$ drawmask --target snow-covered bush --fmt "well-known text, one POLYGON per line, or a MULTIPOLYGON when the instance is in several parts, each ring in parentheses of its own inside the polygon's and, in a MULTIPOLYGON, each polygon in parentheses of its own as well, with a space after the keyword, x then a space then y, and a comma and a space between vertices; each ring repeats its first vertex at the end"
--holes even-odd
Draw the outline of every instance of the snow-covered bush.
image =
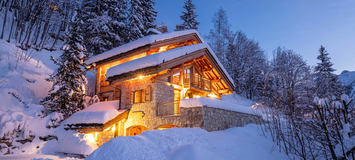
POLYGON ((353 113, 355 109, 355 105, 354 100, 347 95, 344 94, 339 97, 331 98, 323 98, 315 97, 311 105, 310 105, 304 110, 303 114, 286 114, 281 110, 272 109, 271 123, 266 125, 268 130, 272 133, 274 141, 289 155, 291 159, 346 159, 353 158, 352 156, 355 149, 355 117, 353 113))

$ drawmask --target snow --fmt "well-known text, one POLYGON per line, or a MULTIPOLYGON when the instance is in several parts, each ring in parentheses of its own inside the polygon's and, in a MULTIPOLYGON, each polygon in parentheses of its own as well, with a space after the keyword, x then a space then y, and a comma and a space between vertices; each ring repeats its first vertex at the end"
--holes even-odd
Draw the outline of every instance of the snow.
POLYGON ((256 124, 250 124, 243 127, 236 127, 221 131, 208 132, 199 128, 175 128, 163 130, 146 131, 137 136, 121 137, 115 138, 104 144, 85 159, 90 160, 103 159, 107 160, 120 159, 157 159, 161 160, 168 159, 172 159, 176 160, 181 159, 227 159, 250 160, 276 160, 287 159, 286 155, 275 150, 271 150, 274 144, 271 140, 262 135, 256 124))
POLYGON ((16 155, 10 155, 0 156, 0 159, 5 160, 80 160, 79 158, 75 158, 60 156, 51 155, 35 154, 18 154, 16 155))
POLYGON ((58 141, 55 140, 49 141, 46 143, 41 151, 44 153, 48 154, 69 153, 69 154, 82 155, 86 156, 90 154, 96 149, 99 147, 97 145, 92 134, 81 134, 76 131, 72 130, 68 130, 68 131, 64 130, 64 126, 62 124, 56 131, 56 133, 55 133, 58 137, 58 141))
POLYGON ((348 95, 344 94, 341 95, 341 100, 345 102, 345 104, 347 104, 351 101, 348 95))
POLYGON ((127 110, 118 110, 119 105, 119 101, 106 101, 108 102, 103 102, 95 103, 92 105, 80 111, 75 113, 65 120, 65 125, 80 124, 93 124, 91 123, 98 124, 103 124, 113 119, 122 113, 127 110))
POLYGON ((156 34, 163 34, 161 32, 154 28, 149 28, 147 31, 147 33, 152 32, 156 34))
POLYGON ((262 116, 262 112, 261 111, 257 109, 251 108, 247 106, 242 105, 237 102, 237 103, 230 100, 221 100, 213 98, 204 97, 200 97, 198 98, 182 99, 180 102, 180 107, 185 108, 202 106, 206 106, 216 108, 233 111, 243 113, 255 115, 262 116))
POLYGON ((5 154, 9 150, 12 155, 0 156, 1 159, 70 159, 72 158, 44 155, 45 154, 55 154, 67 148, 76 154, 89 154, 98 147, 90 142, 88 138, 83 135, 78 135, 78 133, 69 132, 65 131, 63 126, 55 127, 59 125, 59 121, 63 118, 62 114, 54 113, 42 118, 42 114, 43 106, 39 105, 41 100, 47 95, 52 84, 44 80, 58 67, 50 60, 50 56, 57 57, 64 51, 59 50, 54 52, 44 50, 37 52, 31 49, 27 51, 23 51, 14 44, 8 43, 4 40, 0 40, 0 75, 5 74, 6 83, 0 87, 0 138, 4 136, 12 142, 11 147, 3 146, 3 143, 0 143, 4 148, 0 149, 0 155, 5 154), (44 137, 49 135, 57 136, 59 141, 55 140, 44 141, 39 139, 39 137, 44 137), (24 144, 16 141, 23 140, 31 137, 36 136, 33 140, 24 144), (17 97, 16 99, 13 95, 17 97))
POLYGON ((92 57, 86 61, 87 64, 91 64, 108 58, 113 56, 121 54, 140 47, 151 43, 168 39, 188 34, 195 33, 196 33, 201 40, 203 40, 202 38, 196 30, 185 30, 183 31, 178 31, 161 34, 155 35, 150 35, 134 41, 118 47, 111 50, 105 52, 96 56, 92 57))

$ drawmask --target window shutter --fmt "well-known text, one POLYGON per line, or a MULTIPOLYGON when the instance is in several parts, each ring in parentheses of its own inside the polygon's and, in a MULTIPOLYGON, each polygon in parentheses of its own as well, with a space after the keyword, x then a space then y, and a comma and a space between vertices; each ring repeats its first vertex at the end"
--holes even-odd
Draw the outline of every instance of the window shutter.
POLYGON ((151 87, 147 87, 145 90, 144 95, 145 102, 150 102, 151 100, 151 87))
POLYGON ((130 91, 130 104, 134 104, 134 94, 135 94, 133 90, 131 93, 130 91))

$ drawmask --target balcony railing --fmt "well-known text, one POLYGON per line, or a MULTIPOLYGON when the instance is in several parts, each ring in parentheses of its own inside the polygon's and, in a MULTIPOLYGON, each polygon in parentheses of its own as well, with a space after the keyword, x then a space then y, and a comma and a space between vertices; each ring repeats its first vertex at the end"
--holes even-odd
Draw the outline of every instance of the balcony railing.
POLYGON ((189 88, 194 88, 200 90, 206 91, 207 92, 211 92, 211 82, 210 80, 203 77, 199 75, 195 75, 190 78, 190 76, 186 76, 186 78, 184 80, 184 85, 187 86, 187 85, 191 87, 189 88))
POLYGON ((176 115, 180 115, 180 101, 178 100, 176 101, 172 101, 158 102, 157 105, 157 116, 161 116, 176 115))

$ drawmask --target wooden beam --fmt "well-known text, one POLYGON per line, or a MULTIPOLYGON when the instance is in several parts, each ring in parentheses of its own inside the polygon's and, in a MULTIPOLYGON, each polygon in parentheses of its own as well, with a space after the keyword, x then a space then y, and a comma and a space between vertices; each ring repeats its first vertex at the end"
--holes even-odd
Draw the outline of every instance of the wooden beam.
POLYGON ((212 82, 210 83, 217 83, 221 81, 221 79, 215 79, 210 81, 212 82))
POLYGON ((96 81, 95 94, 101 93, 100 92, 100 88, 101 74, 102 67, 98 67, 100 68, 97 68, 96 81))
POLYGON ((109 121, 104 124, 103 129, 104 130, 110 127, 121 120, 128 117, 129 110, 124 110, 126 111, 122 111, 124 112, 120 114, 113 119, 109 121))
POLYGON ((229 89, 221 89, 223 90, 218 90, 219 93, 225 93, 229 91, 229 89))
POLYGON ((206 68, 202 69, 202 72, 207 72, 212 71, 212 68, 206 68))

